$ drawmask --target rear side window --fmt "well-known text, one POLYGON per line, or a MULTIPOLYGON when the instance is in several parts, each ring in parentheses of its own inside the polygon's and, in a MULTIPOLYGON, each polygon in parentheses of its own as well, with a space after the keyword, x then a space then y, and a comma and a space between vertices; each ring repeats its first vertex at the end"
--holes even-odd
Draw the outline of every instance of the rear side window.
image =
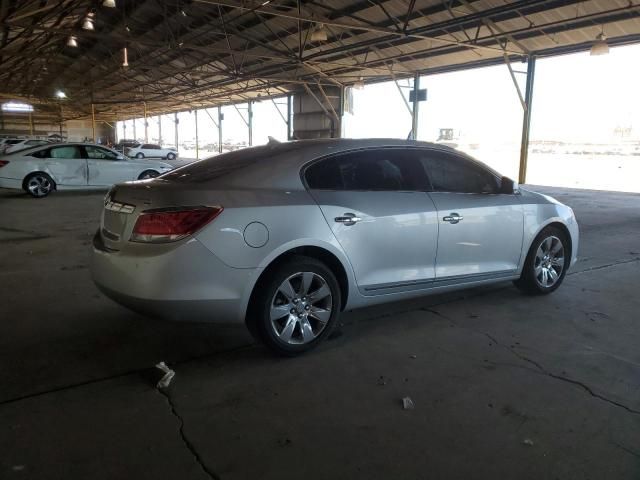
POLYGON ((440 192, 471 193, 479 193, 494 194, 500 192, 500 181, 492 172, 469 160, 457 155, 438 151, 429 151, 421 154, 421 159, 432 185, 433 191, 440 192))
POLYGON ((55 147, 50 149, 50 158, 69 159, 75 159, 82 158, 79 146, 64 146, 62 147, 55 147))
POLYGON ((427 190, 427 180, 423 168, 410 149, 387 149, 365 150, 341 154, 318 162, 310 166, 305 172, 305 179, 309 189, 326 190, 381 191, 422 191, 427 190))

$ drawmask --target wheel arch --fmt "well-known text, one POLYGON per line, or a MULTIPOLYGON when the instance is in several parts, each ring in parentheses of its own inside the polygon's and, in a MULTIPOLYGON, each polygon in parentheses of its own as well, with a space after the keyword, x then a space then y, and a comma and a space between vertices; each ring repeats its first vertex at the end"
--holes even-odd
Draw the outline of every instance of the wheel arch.
POLYGON ((268 279, 272 272, 284 262, 294 256, 300 255, 310 257, 322 262, 334 273, 339 286, 342 300, 340 309, 344 311, 349 294, 349 279, 346 268, 338 257, 326 248, 310 245, 304 245, 291 248, 280 254, 269 262, 269 263, 262 271, 253 286, 249 298, 246 310, 245 322, 246 322, 256 294, 268 279))
MULTIPOLYGON (((568 243, 567 248, 569 253, 568 258, 572 258, 573 252, 573 241, 571 233, 567 226, 559 218, 550 219, 546 224, 544 224, 532 235, 524 255, 522 256, 525 260, 535 240, 541 232, 545 229, 549 227, 555 227, 562 231, 565 235, 568 243)), ((524 259, 523 264, 524 266, 524 259)))
POLYGON ((57 190, 57 183, 55 179, 50 173, 45 170, 35 170, 26 174, 22 181, 22 189, 25 190, 27 189, 26 183, 28 178, 32 176, 32 175, 41 174, 47 175, 52 180, 53 184, 53 190, 57 190))

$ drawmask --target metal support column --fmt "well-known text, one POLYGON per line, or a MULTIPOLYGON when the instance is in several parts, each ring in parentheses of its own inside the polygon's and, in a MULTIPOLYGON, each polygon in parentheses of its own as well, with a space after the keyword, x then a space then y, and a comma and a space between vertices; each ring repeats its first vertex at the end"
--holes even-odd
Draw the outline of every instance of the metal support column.
POLYGON ((291 94, 290 93, 287 97, 287 137, 288 141, 293 139, 292 124, 292 104, 293 98, 291 94))
POLYGON ((222 141, 223 135, 222 131, 223 121, 223 115, 221 110, 221 106, 218 106, 218 126, 219 124, 218 133, 219 140, 218 145, 219 153, 222 153, 222 141))
POLYGON ((178 117, 177 113, 178 112, 174 113, 174 126, 175 148, 179 150, 178 143, 179 138, 178 137, 178 117))
POLYGON ((535 64, 536 58, 532 55, 528 55, 527 70, 523 119, 523 123, 521 141, 520 162, 519 169, 518 182, 522 184, 526 183, 527 164, 528 158, 529 141, 531 118, 533 92, 535 73, 535 64))
POLYGON ((419 73, 415 73, 414 78, 413 86, 414 96, 412 106, 412 124, 411 135, 413 140, 417 140, 418 128, 419 99, 418 93, 420 86, 420 77, 419 73))
POLYGON ((149 142, 148 137, 148 131, 147 112, 147 107, 146 102, 143 102, 144 112, 144 125, 145 139, 145 143, 147 143, 149 142))
POLYGON ((199 144, 198 123, 198 110, 196 109, 194 110, 195 126, 195 136, 196 156, 196 160, 199 160, 199 144))
POLYGON ((163 143, 162 138, 162 115, 158 115, 158 131, 159 135, 158 142, 161 147, 163 143))
POLYGON ((93 143, 96 143, 96 129, 95 110, 95 106, 92 102, 91 106, 92 120, 92 138, 93 143))
POLYGON ((60 114, 60 121, 59 128, 60 140, 62 143, 63 139, 63 110, 61 102, 59 106, 60 114))
POLYGON ((135 119, 136 118, 132 119, 133 131, 133 140, 137 141, 137 137, 136 126, 135 119))
POLYGON ((250 99, 248 102, 248 119, 247 123, 248 129, 248 145, 251 146, 253 145, 253 117, 252 102, 250 99))
POLYGON ((29 117, 30 131, 30 135, 33 136, 34 134, 34 125, 32 112, 29 112, 29 117))

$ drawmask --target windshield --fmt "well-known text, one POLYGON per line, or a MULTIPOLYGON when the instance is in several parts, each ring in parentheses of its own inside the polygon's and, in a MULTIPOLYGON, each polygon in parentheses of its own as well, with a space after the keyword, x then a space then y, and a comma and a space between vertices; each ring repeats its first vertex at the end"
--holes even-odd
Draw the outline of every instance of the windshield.
POLYGON ((226 153, 199 161, 174 170, 162 176, 163 179, 177 182, 190 183, 204 182, 221 177, 230 173, 244 169, 248 166, 260 161, 265 161, 280 154, 290 148, 290 143, 288 148, 282 148, 288 144, 271 145, 249 148, 237 151, 226 153))

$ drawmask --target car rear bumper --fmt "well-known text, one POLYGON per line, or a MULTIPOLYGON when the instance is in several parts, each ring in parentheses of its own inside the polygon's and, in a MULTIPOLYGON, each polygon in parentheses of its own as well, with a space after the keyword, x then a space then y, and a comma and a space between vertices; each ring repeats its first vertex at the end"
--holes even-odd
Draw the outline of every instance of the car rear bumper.
MULTIPOLYGON (((238 269, 230 267, 223 263, 197 240, 193 239, 177 246, 149 246, 150 253, 142 254, 138 251, 111 251, 104 246, 100 234, 96 233, 93 240, 90 263, 92 278, 102 292, 115 301, 139 313, 171 320, 222 323, 244 323, 247 295, 258 269, 238 269)), ((145 247, 140 245, 134 250, 140 250, 145 247)))
POLYGON ((13 189, 22 189, 22 181, 21 179, 17 179, 4 177, 0 177, 0 188, 13 189))

